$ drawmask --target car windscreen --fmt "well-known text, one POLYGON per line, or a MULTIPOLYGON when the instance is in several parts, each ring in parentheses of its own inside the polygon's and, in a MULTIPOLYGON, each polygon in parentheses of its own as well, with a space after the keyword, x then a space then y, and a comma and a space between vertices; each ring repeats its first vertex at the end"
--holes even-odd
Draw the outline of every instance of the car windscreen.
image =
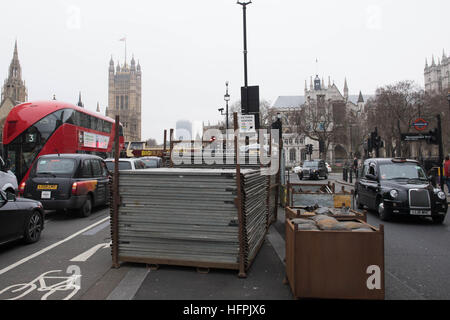
MULTIPOLYGON (((119 161, 119 171, 124 170, 130 170, 132 169, 131 164, 129 161, 119 161)), ((114 162, 112 161, 106 161, 106 164, 109 171, 113 172, 114 170, 114 162)))
POLYGON ((405 163, 395 163, 391 164, 381 164, 379 169, 380 173, 380 178, 383 180, 408 179, 428 180, 426 175, 422 167, 416 164, 412 163, 409 164, 405 163))
POLYGON ((316 168, 320 165, 319 164, 318 162, 305 162, 304 165, 304 167, 309 168, 316 168))
POLYGON ((74 159, 60 158, 47 158, 43 159, 39 159, 37 163, 35 173, 37 176, 42 175, 67 176, 71 176, 74 173, 76 161, 74 159))

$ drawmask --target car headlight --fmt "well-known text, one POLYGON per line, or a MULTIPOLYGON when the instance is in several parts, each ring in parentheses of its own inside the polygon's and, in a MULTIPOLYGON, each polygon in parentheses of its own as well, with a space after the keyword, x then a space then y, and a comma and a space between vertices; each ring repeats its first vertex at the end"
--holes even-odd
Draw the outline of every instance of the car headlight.
POLYGON ((391 190, 390 192, 390 196, 394 199, 398 197, 398 191, 396 190, 391 190))
POLYGON ((446 196, 444 192, 443 191, 439 191, 437 194, 438 198, 442 200, 445 200, 446 198, 446 196))

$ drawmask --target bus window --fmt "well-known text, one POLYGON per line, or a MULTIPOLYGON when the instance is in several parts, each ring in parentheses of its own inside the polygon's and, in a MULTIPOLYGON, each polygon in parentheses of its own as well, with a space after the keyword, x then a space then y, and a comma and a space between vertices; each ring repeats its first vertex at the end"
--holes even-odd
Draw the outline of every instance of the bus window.
POLYGON ((90 119, 91 117, 87 114, 80 112, 80 126, 84 128, 91 128, 90 119))

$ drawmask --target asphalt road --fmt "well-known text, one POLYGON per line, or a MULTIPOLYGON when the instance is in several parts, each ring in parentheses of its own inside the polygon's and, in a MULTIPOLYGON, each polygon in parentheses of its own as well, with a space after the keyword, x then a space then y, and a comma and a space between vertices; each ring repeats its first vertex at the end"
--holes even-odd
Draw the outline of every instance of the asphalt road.
MULTIPOLYGON (((193 268, 162 266, 157 270, 149 269, 146 265, 124 264, 118 269, 111 269, 109 210, 104 208, 98 210, 89 218, 81 218, 68 215, 51 213, 46 217, 46 227, 39 242, 31 245, 23 245, 20 241, 0 246, 0 299, 18 298, 23 299, 134 299, 138 300, 183 299, 194 300, 225 299, 261 300, 270 299, 291 300, 292 295, 288 286, 283 284, 284 273, 284 210, 280 208, 277 222, 271 227, 266 240, 245 279, 238 278, 236 271, 211 270, 206 275, 193 268)), ((383 223, 385 227, 385 249, 386 299, 450 299, 450 278, 448 274, 450 267, 450 217, 441 225, 435 225, 423 218, 405 218, 383 223)), ((368 223, 377 226, 382 223, 374 213, 368 213, 368 223)), ((342 177, 338 174, 331 174, 330 179, 334 183, 342 177)), ((291 174, 291 182, 296 182, 296 177, 291 174)))
POLYGON ((20 240, 0 247, 0 299, 52 299, 59 300, 69 298, 76 299, 80 297, 91 287, 109 270, 111 265, 109 217, 109 210, 103 208, 95 211, 89 218, 81 218, 65 214, 51 213, 47 215, 45 227, 39 242, 29 245, 24 245, 20 240))

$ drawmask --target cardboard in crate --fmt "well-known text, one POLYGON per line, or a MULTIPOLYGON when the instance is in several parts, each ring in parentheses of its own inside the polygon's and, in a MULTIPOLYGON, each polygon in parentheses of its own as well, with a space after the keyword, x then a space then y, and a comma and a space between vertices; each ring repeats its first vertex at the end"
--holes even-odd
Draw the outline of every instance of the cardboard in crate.
MULTIPOLYGON (((385 299, 384 254, 384 229, 382 224, 379 229, 371 226, 372 232, 344 231, 314 231, 298 230, 291 219, 286 219, 286 277, 295 298, 353 299, 376 300, 385 299)), ((354 220, 358 222, 366 224, 362 221, 354 220)))

